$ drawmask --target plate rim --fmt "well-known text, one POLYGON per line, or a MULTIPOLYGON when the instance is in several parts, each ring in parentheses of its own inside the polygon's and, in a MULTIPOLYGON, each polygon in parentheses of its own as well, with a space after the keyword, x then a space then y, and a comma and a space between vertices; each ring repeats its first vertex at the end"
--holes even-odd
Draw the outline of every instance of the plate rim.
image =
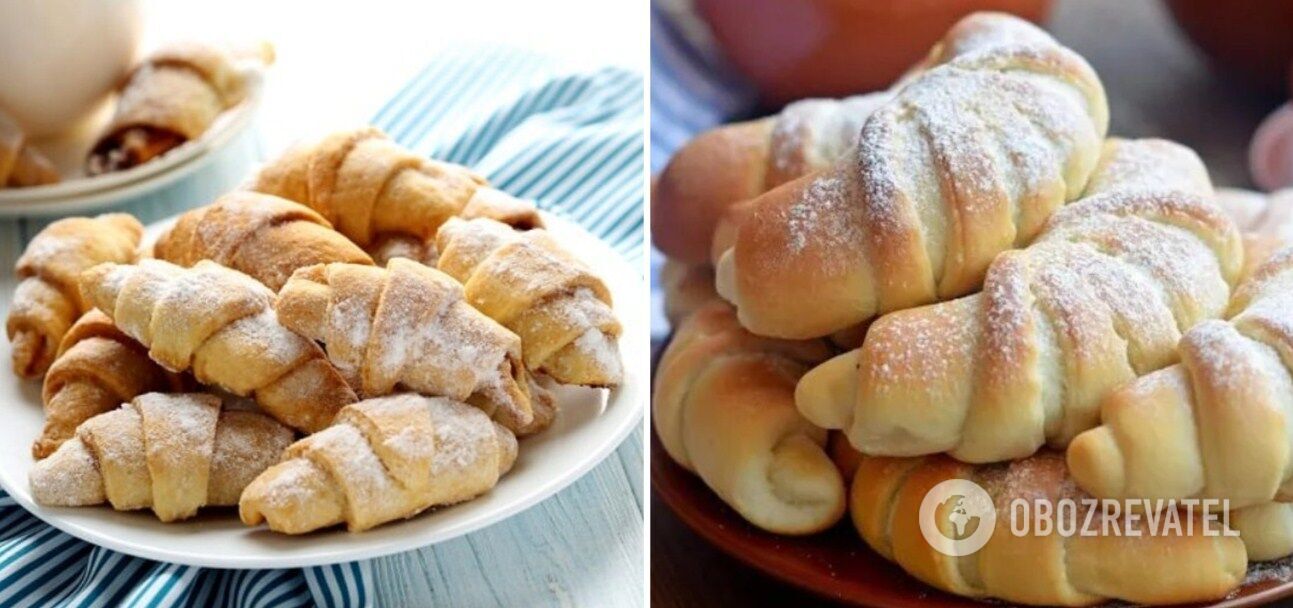
MULTIPOLYGON (((182 534, 176 534, 172 544, 162 548, 109 534, 93 526, 65 520, 58 513, 65 511, 81 514, 98 512, 119 513, 104 505, 88 507, 45 507, 34 503, 26 487, 14 488, 0 459, 0 485, 17 505, 45 523, 83 541, 136 557, 184 565, 221 569, 275 569, 308 567, 371 559, 442 543, 502 522, 547 500, 580 479, 611 456, 634 431, 644 427, 648 378, 641 375, 649 343, 645 312, 640 310, 645 297, 644 276, 609 245, 574 222, 551 212, 541 211, 543 218, 558 235, 574 233, 586 244, 599 249, 606 255, 604 264, 632 274, 622 284, 623 295, 612 291, 615 313, 626 328, 621 337, 621 353, 625 353, 625 383, 607 393, 605 407, 615 403, 627 409, 612 422, 611 432, 602 435, 581 450, 589 455, 561 474, 544 480, 522 496, 476 519, 437 528, 425 525, 384 541, 365 543, 355 548, 333 547, 314 552, 276 556, 267 548, 264 553, 247 555, 209 555, 173 548, 190 545, 182 534)), ((148 224, 145 242, 175 220, 173 216, 148 224)), ((418 526, 419 515, 390 525, 418 526)), ((337 529, 349 539, 363 539, 363 533, 350 533, 337 529)), ((292 540, 311 544, 311 535, 299 535, 292 540)), ((185 523, 163 524, 183 533, 185 523)), ((263 526, 236 528, 242 531, 266 531, 263 526)), ((31 464, 26 464, 19 477, 25 482, 31 464)), ((21 386, 26 380, 14 377, 13 382, 21 386)), ((505 476, 498 485, 507 483, 505 476)), ((604 409, 597 417, 607 415, 604 409)))
POLYGON ((0 217, 45 217, 110 206, 124 198, 137 196, 169 185, 202 167, 249 129, 258 113, 264 94, 264 70, 254 69, 249 72, 248 94, 239 104, 224 111, 203 135, 163 154, 157 161, 142 164, 126 171, 98 177, 85 177, 65 182, 27 188, 0 190, 0 217), (68 189, 66 193, 50 192, 55 188, 68 189))

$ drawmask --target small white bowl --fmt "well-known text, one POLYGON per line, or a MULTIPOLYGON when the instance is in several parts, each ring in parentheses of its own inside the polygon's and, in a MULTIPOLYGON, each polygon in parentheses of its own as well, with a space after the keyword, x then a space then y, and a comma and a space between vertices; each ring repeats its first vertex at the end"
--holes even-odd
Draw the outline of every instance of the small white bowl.
POLYGON ((90 177, 84 176, 84 159, 98 133, 110 118, 110 108, 104 108, 86 128, 65 134, 56 140, 36 142, 36 147, 49 156, 64 177, 60 183, 26 188, 0 189, 0 217, 61 215, 86 212, 118 205, 153 194, 173 186, 177 193, 193 192, 211 198, 236 186, 256 161, 257 153, 252 126, 263 95, 264 71, 259 68, 247 68, 247 95, 239 104, 223 112, 199 138, 186 142, 154 159, 127 170, 90 177))

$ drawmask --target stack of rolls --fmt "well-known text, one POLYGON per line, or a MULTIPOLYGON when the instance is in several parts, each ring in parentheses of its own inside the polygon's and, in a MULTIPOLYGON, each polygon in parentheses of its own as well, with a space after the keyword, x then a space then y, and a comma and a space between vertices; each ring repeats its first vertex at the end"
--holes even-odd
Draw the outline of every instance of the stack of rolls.
MULTIPOLYGON (((952 594, 1038 605, 1088 605, 1110 600, 1160 605, 1220 599, 1243 584, 1249 564, 1293 554, 1293 427, 1293 249, 1269 219, 1283 210, 1266 201, 1219 204, 1205 166, 1193 151, 1167 140, 1106 138, 1108 111, 1101 82, 1084 60, 1036 27, 1006 15, 983 13, 964 18, 894 89, 866 97, 791 106, 777 116, 703 133, 675 155, 653 189, 653 242, 669 257, 661 278, 675 335, 654 375, 654 426, 668 454, 754 525, 776 534, 812 534, 830 527, 846 509, 864 543, 920 580, 952 594), (1226 534, 1205 533, 1206 526, 1133 535, 1012 535, 1012 500, 1087 502, 1095 498, 1229 500, 1226 534), (921 501, 940 481, 975 481, 996 518, 996 530, 977 551, 957 556, 942 551, 922 533, 921 501), (838 508, 836 479, 848 488, 846 506, 838 508)), ((1148 525, 1124 512, 1111 516, 1128 531, 1148 525)), ((1217 511, 1178 512, 1210 521, 1217 511)), ((958 530, 935 527, 951 540, 958 530)))

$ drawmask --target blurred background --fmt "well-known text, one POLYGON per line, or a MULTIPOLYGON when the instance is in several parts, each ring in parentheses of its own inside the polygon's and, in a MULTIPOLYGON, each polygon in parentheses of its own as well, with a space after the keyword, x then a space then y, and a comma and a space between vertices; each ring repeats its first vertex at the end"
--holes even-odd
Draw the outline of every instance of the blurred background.
MULTIPOLYGON (((1293 185, 1293 119, 1288 108, 1293 41, 1293 3, 1252 0, 1225 2, 1196 0, 652 0, 651 166, 658 173, 674 151, 696 133, 721 123, 769 114, 795 99, 817 96, 837 97, 885 88, 915 61, 960 17, 977 10, 1004 10, 1040 23, 1062 43, 1085 57, 1103 80, 1112 114, 1110 134, 1128 137, 1164 136, 1194 148, 1206 162, 1215 185, 1271 190, 1293 185)), ((657 497, 652 497, 652 604, 659 606, 693 606, 718 597, 731 604, 797 602, 813 599, 740 564, 695 536, 657 497)), ((662 256, 653 251, 653 344, 658 348, 669 334, 656 287, 662 256)))
POLYGON ((253 99, 252 125, 227 134, 228 143, 202 159, 201 168, 189 167, 179 184, 142 187, 43 206, 0 203, 0 217, 31 218, 94 208, 134 206, 145 223, 205 202, 245 179, 251 167, 301 137, 367 122, 435 57, 470 46, 520 49, 552 58, 569 71, 613 66, 646 73, 642 44, 646 40, 645 5, 628 1, 559 0, 541 4, 492 0, 446 3, 375 0, 360 2, 256 2, 249 0, 219 2, 143 0, 16 0, 0 3, 0 106, 15 116, 37 147, 58 161, 62 155, 79 160, 85 146, 69 131, 85 130, 82 123, 107 120, 112 100, 107 94, 137 59, 162 43, 191 40, 249 47, 262 41, 272 43, 277 58, 265 73, 263 91, 253 99), (605 23, 607 27, 586 27, 590 23, 605 23))

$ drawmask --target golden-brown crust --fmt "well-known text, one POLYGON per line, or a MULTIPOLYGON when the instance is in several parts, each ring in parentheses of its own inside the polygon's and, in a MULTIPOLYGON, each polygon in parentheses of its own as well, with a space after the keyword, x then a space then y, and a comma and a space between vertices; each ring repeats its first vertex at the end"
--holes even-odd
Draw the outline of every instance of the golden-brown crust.
MULTIPOLYGON (((318 211, 341 232, 361 247, 369 248, 386 233, 407 235, 420 239, 431 239, 444 221, 462 213, 476 193, 487 185, 487 180, 465 167, 426 159, 398 145, 376 127, 362 127, 329 134, 317 140, 300 143, 264 167, 253 180, 252 189, 296 201, 318 211)), ((470 207, 475 211, 487 214, 500 208, 496 201, 482 201, 470 207)), ((520 217, 519 206, 524 202, 516 201, 511 212, 520 217)), ((533 223, 533 217, 524 220, 533 223)))
POLYGON ((676 328, 681 324, 686 317, 707 303, 719 298, 713 287, 713 268, 704 264, 684 264, 671 258, 666 260, 660 272, 659 280, 664 296, 665 314, 671 325, 676 328))
POLYGON ((238 103, 244 95, 242 77, 235 64, 235 59, 225 48, 197 43, 182 43, 161 48, 151 54, 132 70, 123 88, 113 117, 93 147, 87 159, 87 170, 91 175, 128 169, 146 162, 190 140, 200 137, 224 110, 238 103))
POLYGON ((825 451, 825 434, 798 415, 793 406, 793 385, 808 364, 822 359, 831 351, 823 341, 793 342, 757 337, 740 328, 729 305, 713 300, 686 319, 663 354, 656 374, 652 422, 667 452, 676 462, 700 476, 720 497, 754 525, 782 534, 809 534, 832 526, 844 512, 844 483, 825 451))
POLYGON ((275 311, 285 327, 325 345, 329 357, 362 395, 370 397, 406 390, 448 397, 478 405, 512 431, 530 430, 534 417, 529 382, 518 337, 465 302, 463 288, 446 274, 407 259, 395 258, 384 269, 350 264, 317 265, 300 269, 280 292, 275 311))
MULTIPOLYGON (((1200 521, 1188 530, 1150 535, 1141 519, 1139 526, 1123 517, 1118 530, 1137 527, 1140 535, 1062 536, 1053 529, 1046 535, 1012 533, 1012 499, 1043 500, 1054 506, 1059 498, 1085 499, 1071 484, 1061 454, 1044 451, 1026 459, 992 466, 970 466, 940 455, 911 458, 863 458, 852 483, 850 508, 856 528, 869 545, 912 575, 937 588, 968 597, 991 597, 1021 604, 1083 606, 1116 599, 1139 604, 1175 604, 1222 598, 1244 581, 1247 562, 1244 543, 1237 537, 1204 535, 1200 521), (936 484, 951 479, 971 480, 984 489, 997 507, 994 532, 984 547, 969 555, 955 559, 937 551, 923 538, 920 523, 921 502, 936 484)), ((1078 502, 1078 525, 1082 525, 1087 507, 1078 502)))
POLYGON ((252 527, 266 521, 270 529, 281 533, 298 534, 343 523, 354 533, 391 521, 411 517, 428 508, 466 501, 490 490, 515 462, 517 445, 513 435, 468 405, 446 399, 402 394, 359 402, 341 411, 334 426, 296 442, 285 451, 283 460, 257 477, 243 492, 239 505, 241 521, 252 527))
POLYGON ((172 229, 158 239, 153 251, 156 257, 182 266, 191 266, 206 258, 254 277, 274 291, 278 291, 296 269, 322 263, 339 262, 370 265, 374 262, 366 253, 333 229, 323 217, 307 207, 279 197, 251 192, 234 192, 221 197, 211 204, 183 213, 172 229))
POLYGON ((533 371, 544 373, 562 383, 604 387, 619 385, 624 375, 618 341, 622 328, 613 310, 610 292, 601 278, 563 247, 551 233, 541 229, 519 232, 488 218, 465 220, 456 217, 444 225, 438 235, 439 269, 463 284, 468 302, 521 338, 526 365, 533 371))
POLYGON ((757 333, 789 338, 818 337, 858 323, 880 313, 963 295, 978 287, 988 264, 1000 251, 1028 243, 1055 209, 1079 195, 1096 163, 1108 120, 1102 85, 1083 60, 1026 23, 999 15, 977 15, 966 18, 967 23, 987 22, 1002 34, 979 36, 996 44, 972 45, 962 54, 913 78, 867 120, 855 147, 825 171, 792 181, 754 199, 740 215, 733 247, 719 256, 716 275, 719 293, 737 305, 743 324, 757 333), (1022 45, 1008 33, 1014 30, 1032 31, 1038 39, 1022 45), (973 121, 957 115, 972 106, 973 121))
POLYGON ((14 295, 6 323, 7 333, 13 345, 13 369, 20 377, 34 378, 42 376, 52 362, 63 336, 76 320, 91 307, 82 297, 78 287, 79 273, 101 262, 129 263, 135 259, 144 227, 134 218, 125 214, 106 214, 93 218, 79 217, 62 219, 52 223, 34 237, 16 263, 15 272, 20 281, 14 295))
POLYGON ((148 358, 146 349, 120 331, 104 313, 95 308, 78 319, 62 340, 57 357, 45 377, 42 392, 46 421, 41 435, 32 446, 33 456, 38 459, 46 457, 72 436, 77 426, 94 416, 111 410, 141 394, 149 392, 174 392, 182 390, 185 384, 180 376, 166 371, 148 358))
POLYGON ((1107 398, 1101 408, 1103 424, 1078 436, 1069 447, 1068 458, 1075 479, 1087 490, 1098 497, 1199 498, 1227 499, 1233 509, 1293 498, 1293 480, 1287 404, 1293 391, 1293 248, 1287 248, 1275 254, 1235 291, 1229 322, 1210 320, 1188 330, 1177 347, 1181 363, 1125 384, 1107 398))
POLYGON ((77 428, 76 435, 32 468, 29 475, 33 498, 40 504, 59 506, 88 506, 107 502, 117 510, 151 508, 162 522, 171 522, 191 517, 201 506, 233 505, 249 481, 275 461, 291 441, 292 431, 262 414, 246 411, 222 411, 220 398, 203 393, 175 394, 149 393, 137 396, 123 406, 88 419, 77 428))
POLYGON ((700 134, 677 151, 660 175, 652 191, 652 231, 654 244, 668 255, 692 264, 704 261, 720 220, 730 207, 789 181, 824 169, 843 155, 854 143, 861 126, 874 110, 891 98, 891 93, 886 91, 840 99, 806 99, 788 105, 776 115, 768 118, 722 126, 700 134))
POLYGON ((219 387, 239 396, 252 396, 265 411, 287 425, 309 432, 326 427, 339 409, 358 398, 318 345, 284 327, 273 313, 274 293, 251 277, 205 259, 188 269, 160 260, 147 259, 133 265, 101 264, 81 274, 81 288, 88 300, 111 317, 122 331, 149 348, 149 357, 172 372, 191 370, 198 382, 219 387))
POLYGON ((767 166, 768 142, 774 121, 765 119, 720 127, 697 136, 676 152, 652 189, 651 208, 653 244, 670 257, 689 263, 702 263, 708 260, 709 244, 719 218, 730 204, 754 197, 767 189, 765 175, 767 166))
POLYGON ((856 448, 873 455, 910 456, 946 451, 970 463, 1025 457, 1046 443, 1061 448, 1079 433, 1098 424, 1100 400, 1123 383, 1173 363, 1181 331, 1224 312, 1243 254, 1237 229, 1197 190, 1207 183, 1185 178, 1179 190, 1163 189, 1175 176, 1195 174, 1176 165, 1202 165, 1188 148, 1153 143, 1114 141, 1107 146, 1102 171, 1119 174, 1126 188, 1101 191, 1057 212, 1030 247, 1001 253, 990 267, 981 294, 883 315, 869 328, 862 349, 835 358, 805 375, 797 390, 798 408, 821 427, 845 429, 856 448), (1146 178, 1145 173, 1166 172, 1159 181, 1146 178))

